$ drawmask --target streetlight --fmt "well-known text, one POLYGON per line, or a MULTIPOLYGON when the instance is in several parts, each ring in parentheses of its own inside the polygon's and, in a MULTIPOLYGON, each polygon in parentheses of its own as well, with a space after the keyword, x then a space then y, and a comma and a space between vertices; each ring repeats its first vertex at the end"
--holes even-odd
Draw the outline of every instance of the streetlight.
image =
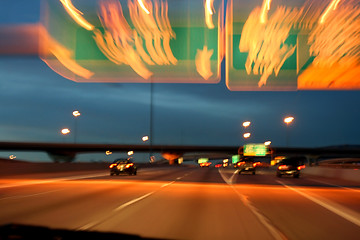
POLYGON ((78 110, 74 110, 73 113, 72 113, 75 118, 75 122, 74 131, 75 131, 74 136, 74 143, 76 143, 77 128, 77 119, 81 114, 78 110))
POLYGON ((284 118, 284 122, 288 125, 293 122, 294 118, 294 117, 291 116, 289 117, 284 118))
MULTIPOLYGON (((71 131, 69 130, 71 129, 66 128, 64 128, 60 130, 61 134, 64 136, 68 135, 68 133, 69 135, 71 131)), ((65 136, 63 139, 64 143, 65 141, 65 136)))
POLYGON ((289 144, 289 124, 293 122, 294 121, 294 117, 290 116, 289 117, 285 117, 284 120, 284 124, 285 122, 287 126, 286 131, 286 145, 288 148, 289 144))
POLYGON ((127 155, 128 153, 128 157, 129 156, 133 155, 135 153, 132 151, 128 151, 127 155))
POLYGON ((268 141, 264 142, 264 144, 265 146, 269 146, 271 143, 271 141, 268 141))
POLYGON ((250 121, 247 121, 243 122, 243 127, 245 127, 245 128, 250 126, 251 122, 250 121))
POLYGON ((243 136, 245 139, 249 138, 251 135, 251 133, 244 133, 243 136))
POLYGON ((149 140, 149 136, 143 136, 142 139, 143 142, 145 142, 149 140))
POLYGON ((70 133, 70 130, 67 128, 63 128, 62 130, 61 128, 61 133, 64 135, 66 135, 70 133))

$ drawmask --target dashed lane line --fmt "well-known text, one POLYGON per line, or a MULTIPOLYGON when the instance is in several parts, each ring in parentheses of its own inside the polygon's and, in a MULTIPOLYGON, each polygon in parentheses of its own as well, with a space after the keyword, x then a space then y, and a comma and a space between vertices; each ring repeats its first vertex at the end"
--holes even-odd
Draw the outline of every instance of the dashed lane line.
POLYGON ((234 187, 233 183, 234 175, 235 177, 237 173, 238 175, 238 170, 235 171, 230 178, 228 178, 224 175, 220 169, 218 171, 223 179, 233 190, 238 196, 243 203, 257 218, 265 227, 273 237, 276 240, 286 240, 287 238, 279 229, 274 226, 268 218, 261 213, 259 209, 258 209, 250 202, 246 196, 238 192, 236 188, 234 187))

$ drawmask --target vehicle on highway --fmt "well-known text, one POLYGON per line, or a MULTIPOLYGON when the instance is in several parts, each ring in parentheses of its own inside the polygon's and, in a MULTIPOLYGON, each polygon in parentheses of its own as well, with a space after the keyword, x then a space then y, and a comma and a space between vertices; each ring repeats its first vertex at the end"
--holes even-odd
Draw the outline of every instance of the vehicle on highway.
POLYGON ((202 162, 204 163, 200 163, 200 167, 209 167, 211 164, 211 162, 202 162))
POLYGON ((109 166, 110 170, 110 175, 118 175, 122 173, 122 174, 135 175, 137 174, 137 168, 136 166, 131 159, 117 159, 109 166))
POLYGON ((256 164, 253 159, 254 158, 246 157, 244 158, 242 158, 237 164, 237 166, 239 173, 240 174, 244 172, 248 172, 253 174, 254 176, 256 171, 255 168, 256 168, 256 164))
POLYGON ((276 175, 277 177, 281 177, 284 175, 290 175, 294 177, 295 178, 299 178, 301 169, 305 168, 304 161, 305 159, 301 157, 290 157, 292 158, 287 158, 281 161, 278 166, 277 168, 276 175))

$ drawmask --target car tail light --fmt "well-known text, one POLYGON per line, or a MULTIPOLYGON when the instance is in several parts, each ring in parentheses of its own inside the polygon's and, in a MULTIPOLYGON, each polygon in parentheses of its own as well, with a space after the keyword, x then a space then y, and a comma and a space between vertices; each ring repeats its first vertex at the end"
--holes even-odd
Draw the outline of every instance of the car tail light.
POLYGON ((246 162, 238 162, 237 166, 238 165, 239 166, 245 163, 246 162))
POLYGON ((257 165, 257 163, 253 163, 253 167, 256 167, 257 165))
POLYGON ((134 165, 133 163, 130 163, 126 165, 125 168, 128 168, 134 165))
POLYGON ((112 164, 108 167, 111 168, 112 168, 116 166, 118 164, 112 164))
POLYGON ((281 165, 277 168, 280 170, 287 170, 288 168, 288 166, 286 165, 281 165))
POLYGON ((300 165, 302 166, 298 166, 297 168, 300 172, 300 170, 305 168, 305 165, 300 165))

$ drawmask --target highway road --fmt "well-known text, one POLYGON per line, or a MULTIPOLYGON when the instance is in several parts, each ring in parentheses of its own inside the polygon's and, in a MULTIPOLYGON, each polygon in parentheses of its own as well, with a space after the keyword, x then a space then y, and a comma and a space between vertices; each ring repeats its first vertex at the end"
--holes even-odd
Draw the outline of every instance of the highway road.
MULTIPOLYGON (((356 183, 302 175, 298 180, 288 177, 277 178, 273 170, 259 168, 256 175, 237 174, 236 169, 228 168, 202 168, 193 166, 169 167, 139 169, 137 176, 110 176, 107 169, 98 171, 34 174, 7 176, 0 179, 0 226, 12 223, 35 226, 44 226, 53 229, 64 229, 76 232, 107 233, 119 233, 136 235, 146 239, 295 239, 360 239, 360 185, 356 183)), ((2 234, 8 228, 1 228, 2 234)))

